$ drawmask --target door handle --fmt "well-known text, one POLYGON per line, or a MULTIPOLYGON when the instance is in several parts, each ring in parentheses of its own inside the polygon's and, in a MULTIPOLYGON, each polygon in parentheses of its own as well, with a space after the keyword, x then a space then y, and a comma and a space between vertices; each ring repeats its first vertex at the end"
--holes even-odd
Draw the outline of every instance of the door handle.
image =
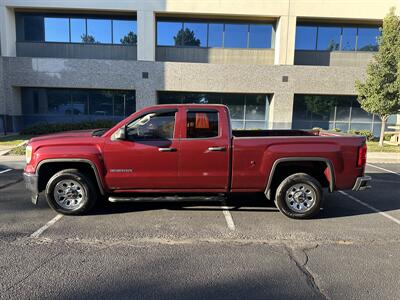
POLYGON ((227 149, 224 147, 209 147, 208 150, 211 151, 224 151, 227 149))
POLYGON ((172 152, 176 151, 176 148, 158 148, 159 152, 172 152))

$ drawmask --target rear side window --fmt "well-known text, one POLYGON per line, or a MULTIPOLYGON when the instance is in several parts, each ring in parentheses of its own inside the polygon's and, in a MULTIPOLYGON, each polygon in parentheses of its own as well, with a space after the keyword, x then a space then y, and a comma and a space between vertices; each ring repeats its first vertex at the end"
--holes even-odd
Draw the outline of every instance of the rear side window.
POLYGON ((192 111, 187 113, 187 121, 186 128, 187 126, 187 131, 186 138, 206 138, 217 137, 219 132, 218 123, 218 111, 192 111))

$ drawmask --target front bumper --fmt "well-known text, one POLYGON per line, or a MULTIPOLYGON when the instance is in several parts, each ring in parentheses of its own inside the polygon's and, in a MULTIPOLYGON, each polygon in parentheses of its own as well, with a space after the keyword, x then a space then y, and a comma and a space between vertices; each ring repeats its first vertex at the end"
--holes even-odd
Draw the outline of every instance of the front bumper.
POLYGON ((27 189, 32 192, 31 200, 33 204, 37 204, 38 197, 39 193, 38 188, 38 175, 31 173, 25 173, 24 171, 23 175, 26 188, 27 189))
POLYGON ((359 191, 371 188, 371 186, 367 184, 372 180, 371 176, 364 176, 362 177, 357 177, 356 182, 352 189, 352 190, 357 191, 359 191))

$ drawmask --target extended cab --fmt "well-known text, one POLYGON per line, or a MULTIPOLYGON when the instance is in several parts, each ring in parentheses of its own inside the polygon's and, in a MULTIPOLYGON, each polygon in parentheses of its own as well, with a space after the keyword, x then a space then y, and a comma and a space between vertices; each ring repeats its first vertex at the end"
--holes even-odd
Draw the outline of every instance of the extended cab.
POLYGON ((44 191, 49 205, 58 212, 65 214, 81 214, 90 210, 98 199, 105 198, 113 202, 133 200, 151 195, 159 198, 178 199, 191 196, 225 197, 233 193, 264 193, 267 199, 274 200, 281 213, 293 218, 310 218, 319 212, 323 197, 323 187, 331 192, 343 189, 361 190, 367 188, 370 177, 364 175, 366 160, 366 142, 364 137, 319 131, 285 130, 244 130, 232 131, 228 107, 221 105, 189 105, 163 105, 148 107, 138 111, 109 130, 76 131, 37 137, 29 141, 26 153, 27 164, 24 171, 26 186, 32 193, 32 201, 36 203, 40 192, 44 191))

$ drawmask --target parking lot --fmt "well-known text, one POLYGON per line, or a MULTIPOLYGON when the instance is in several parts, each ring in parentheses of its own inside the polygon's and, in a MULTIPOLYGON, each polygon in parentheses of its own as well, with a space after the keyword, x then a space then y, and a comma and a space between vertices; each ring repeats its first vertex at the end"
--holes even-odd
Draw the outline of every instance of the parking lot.
POLYGON ((279 213, 273 204, 256 195, 235 197, 224 203, 185 202, 175 203, 103 203, 91 215, 75 217, 61 216, 50 210, 44 198, 40 197, 38 207, 32 204, 22 182, 22 163, 0 163, 0 298, 34 299, 41 298, 96 298, 231 299, 282 299, 286 298, 299 299, 400 299, 400 164, 369 164, 366 172, 373 177, 373 189, 356 193, 351 192, 326 194, 324 209, 316 220, 291 220, 279 213))

